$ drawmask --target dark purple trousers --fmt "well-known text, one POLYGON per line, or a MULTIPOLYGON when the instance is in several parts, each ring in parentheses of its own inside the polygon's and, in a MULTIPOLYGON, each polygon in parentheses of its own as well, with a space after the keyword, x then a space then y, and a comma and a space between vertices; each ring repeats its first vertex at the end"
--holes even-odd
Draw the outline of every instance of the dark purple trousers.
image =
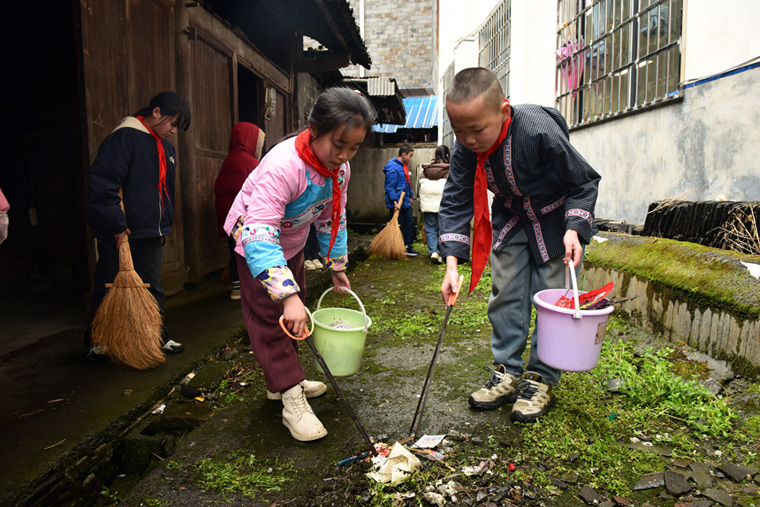
MULTIPOLYGON (((291 339, 282 329, 279 323, 280 317, 283 313, 283 304, 272 300, 262 283, 253 277, 244 258, 236 253, 240 283, 242 311, 252 350, 264 373, 267 389, 272 392, 282 392, 294 386, 306 378, 298 353, 298 341, 291 339)), ((305 273, 303 252, 300 252, 287 262, 301 290, 297 295, 305 302, 305 273)))

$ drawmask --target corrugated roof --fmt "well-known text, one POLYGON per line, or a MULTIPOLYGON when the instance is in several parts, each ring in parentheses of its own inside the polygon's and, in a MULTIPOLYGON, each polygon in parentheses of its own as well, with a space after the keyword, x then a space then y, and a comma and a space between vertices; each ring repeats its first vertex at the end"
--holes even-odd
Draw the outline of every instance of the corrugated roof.
POLYGON ((416 129, 428 129, 438 126, 438 97, 435 95, 427 96, 413 96, 404 98, 403 102, 406 113, 406 122, 404 125, 386 124, 381 124, 373 126, 373 131, 381 133, 395 133, 399 128, 416 129))

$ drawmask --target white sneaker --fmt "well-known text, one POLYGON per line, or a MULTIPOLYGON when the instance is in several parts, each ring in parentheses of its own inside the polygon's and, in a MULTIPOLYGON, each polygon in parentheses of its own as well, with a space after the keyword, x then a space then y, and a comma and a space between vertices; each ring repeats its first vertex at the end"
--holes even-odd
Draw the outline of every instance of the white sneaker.
POLYGON ((307 271, 316 270, 317 268, 312 260, 306 260, 304 264, 307 271))
POLYGON ((433 252, 430 256, 431 261, 437 264, 442 264, 443 260, 440 255, 436 252, 433 252))
POLYGON ((170 339, 170 340, 166 341, 162 347, 162 350, 167 354, 179 354, 184 350, 184 346, 182 344, 170 339))
POLYGON ((283 423, 289 430, 294 439, 301 441, 313 441, 327 436, 327 431, 314 413, 306 399, 304 386, 299 384, 284 392, 282 396, 283 407, 282 416, 283 423))
POLYGON ((231 300, 240 300, 241 298, 240 287, 240 283, 238 280, 237 282, 233 281, 232 284, 231 291, 229 296, 231 300))
POLYGON ((324 266, 319 259, 313 259, 312 262, 316 269, 323 269, 324 267, 324 266))

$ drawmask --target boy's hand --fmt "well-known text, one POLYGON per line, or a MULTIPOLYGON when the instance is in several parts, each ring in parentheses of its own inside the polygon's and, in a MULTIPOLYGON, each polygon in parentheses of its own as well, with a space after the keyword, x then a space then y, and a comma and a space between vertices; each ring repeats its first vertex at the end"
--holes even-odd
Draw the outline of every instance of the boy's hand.
POLYGON ((307 325, 309 318, 304 305, 296 293, 283 300, 283 315, 285 324, 294 336, 300 336, 304 331, 307 325))
POLYGON ((446 261, 447 267, 445 276, 442 285, 441 292, 443 297, 444 303, 448 304, 450 295, 458 288, 459 281, 458 266, 458 259, 454 256, 447 256, 446 261))
POLYGON ((343 293, 344 291, 340 287, 345 287, 351 290, 351 286, 346 274, 345 271, 331 271, 331 276, 334 287, 335 292, 343 293))
POLYGON ((577 231, 573 230, 567 230, 563 238, 563 242, 565 247, 565 253, 564 262, 567 267, 568 265, 568 259, 572 259, 574 267, 579 266, 581 261, 583 251, 578 236, 577 231))

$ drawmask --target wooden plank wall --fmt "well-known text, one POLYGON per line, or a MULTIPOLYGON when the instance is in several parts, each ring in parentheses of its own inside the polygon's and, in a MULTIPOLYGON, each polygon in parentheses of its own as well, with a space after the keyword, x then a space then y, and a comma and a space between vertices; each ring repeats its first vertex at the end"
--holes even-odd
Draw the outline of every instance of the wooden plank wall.
MULTIPOLYGON (((178 162, 174 227, 165 244, 162 279, 167 295, 182 291, 188 282, 198 282, 205 276, 226 266, 228 259, 226 242, 217 235, 214 207, 213 185, 227 152, 231 129, 238 118, 237 70, 241 65, 261 80, 262 86, 272 86, 277 94, 277 108, 274 117, 259 124, 267 134, 268 145, 293 130, 292 108, 293 78, 237 36, 218 19, 197 4, 166 0, 79 0, 81 15, 83 88, 88 167, 95 158, 99 145, 124 116, 132 114, 146 105, 151 97, 160 91, 175 90, 189 102, 192 115, 191 128, 172 139, 177 149, 178 162)), ((94 243, 90 247, 90 257, 94 260, 94 243)))

